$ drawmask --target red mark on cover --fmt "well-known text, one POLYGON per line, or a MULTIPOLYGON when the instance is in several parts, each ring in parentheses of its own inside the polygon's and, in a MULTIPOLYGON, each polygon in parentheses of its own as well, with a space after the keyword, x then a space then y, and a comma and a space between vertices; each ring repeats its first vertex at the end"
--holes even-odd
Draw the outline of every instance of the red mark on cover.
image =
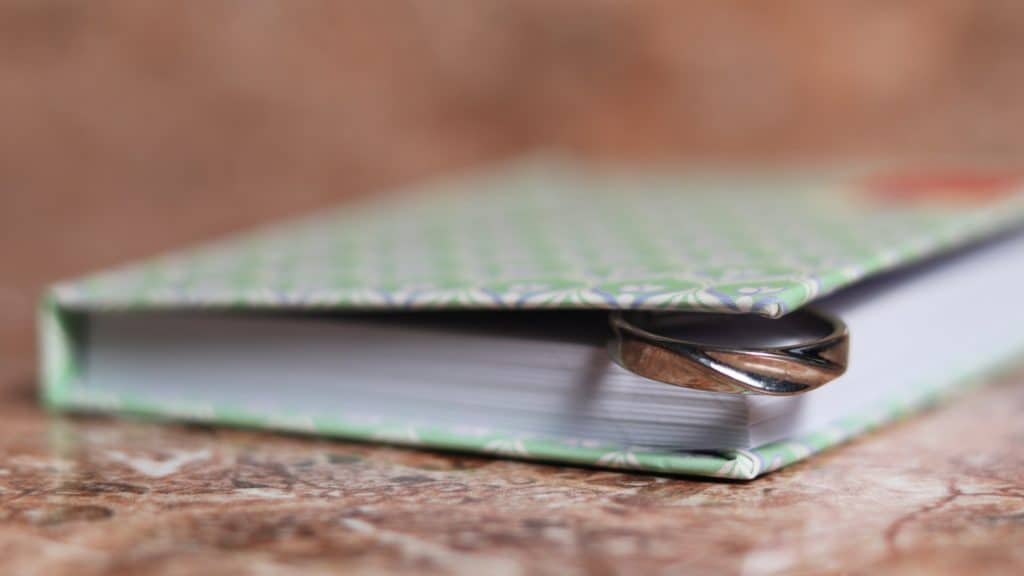
POLYGON ((1022 174, 994 173, 975 171, 933 172, 916 173, 904 172, 883 173, 871 176, 862 181, 861 186, 872 199, 895 203, 966 203, 970 204, 991 202, 1018 190, 1024 181, 1022 174))

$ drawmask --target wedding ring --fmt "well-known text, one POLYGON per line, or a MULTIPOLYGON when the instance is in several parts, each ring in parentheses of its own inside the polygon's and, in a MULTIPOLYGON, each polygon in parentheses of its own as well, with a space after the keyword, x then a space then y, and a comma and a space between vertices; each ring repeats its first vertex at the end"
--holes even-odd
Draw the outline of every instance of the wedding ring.
POLYGON ((661 382, 702 391, 783 396, 801 394, 817 388, 843 374, 848 364, 849 337, 846 325, 838 317, 806 306, 779 319, 768 319, 757 316, 679 312, 617 311, 611 313, 610 322, 614 335, 610 343, 610 353, 616 363, 635 374, 661 382))

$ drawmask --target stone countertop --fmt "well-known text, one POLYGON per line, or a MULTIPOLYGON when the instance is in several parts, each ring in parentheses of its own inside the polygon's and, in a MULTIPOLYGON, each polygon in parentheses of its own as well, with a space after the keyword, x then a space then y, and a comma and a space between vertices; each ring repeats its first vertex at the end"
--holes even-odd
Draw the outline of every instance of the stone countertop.
POLYGON ((720 482, 544 465, 248 431, 140 422, 103 417, 46 415, 36 404, 32 381, 7 377, 0 386, 0 570, 6 573, 101 574, 287 573, 296 568, 325 573, 344 568, 346 573, 565 574, 716 572, 752 574, 826 572, 839 573, 962 574, 972 571, 1019 573, 1024 564, 1024 423, 1024 373, 1017 373, 932 411, 864 437, 805 462, 748 483, 720 482))

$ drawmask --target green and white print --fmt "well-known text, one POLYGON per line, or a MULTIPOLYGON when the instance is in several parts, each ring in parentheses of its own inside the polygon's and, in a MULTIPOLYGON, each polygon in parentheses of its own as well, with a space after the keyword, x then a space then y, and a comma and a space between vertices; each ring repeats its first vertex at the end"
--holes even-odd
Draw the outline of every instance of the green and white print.
POLYGON ((734 180, 672 176, 632 178, 622 174, 599 175, 540 163, 459 180, 440 193, 397 194, 371 205, 345 207, 327 214, 54 287, 57 304, 66 308, 116 308, 205 306, 228 307, 408 308, 648 308, 753 313, 777 317, 867 275, 908 263, 1020 219, 1024 206, 1020 196, 996 206, 953 210, 940 206, 879 209, 826 189, 842 185, 818 177, 734 180))

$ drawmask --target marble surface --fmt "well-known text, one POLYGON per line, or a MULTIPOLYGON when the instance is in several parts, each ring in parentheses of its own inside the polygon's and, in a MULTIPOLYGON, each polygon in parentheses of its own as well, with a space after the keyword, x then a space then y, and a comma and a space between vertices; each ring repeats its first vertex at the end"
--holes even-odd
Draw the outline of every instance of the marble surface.
POLYGON ((572 2, 454 3, 425 10, 413 3, 275 2, 121 3, 117 2, 0 2, 0 122, 7 137, 0 142, 0 428, 0 574, 271 574, 295 572, 490 574, 858 573, 935 574, 1024 573, 1024 411, 1024 371, 948 405, 751 483, 714 482, 558 467, 251 432, 43 414, 36 405, 31 374, 34 305, 42 286, 58 280, 331 204, 338 200, 534 147, 564 147, 598 157, 753 156, 836 152, 906 156, 930 154, 1020 162, 1024 131, 1020 131, 1024 3, 809 3, 772 11, 733 3, 576 3, 572 2))
POLYGON ((718 482, 553 466, 255 432, 90 417, 46 415, 36 406, 31 379, 8 377, 0 385, 0 571, 15 574, 106 574, 287 573, 300 566, 312 573, 330 573, 547 574, 678 573, 684 571, 754 574, 791 573, 887 573, 909 574, 1020 573, 1024 566, 1024 418, 1024 372, 1018 372, 932 411, 867 436, 801 464, 748 483, 718 482))

